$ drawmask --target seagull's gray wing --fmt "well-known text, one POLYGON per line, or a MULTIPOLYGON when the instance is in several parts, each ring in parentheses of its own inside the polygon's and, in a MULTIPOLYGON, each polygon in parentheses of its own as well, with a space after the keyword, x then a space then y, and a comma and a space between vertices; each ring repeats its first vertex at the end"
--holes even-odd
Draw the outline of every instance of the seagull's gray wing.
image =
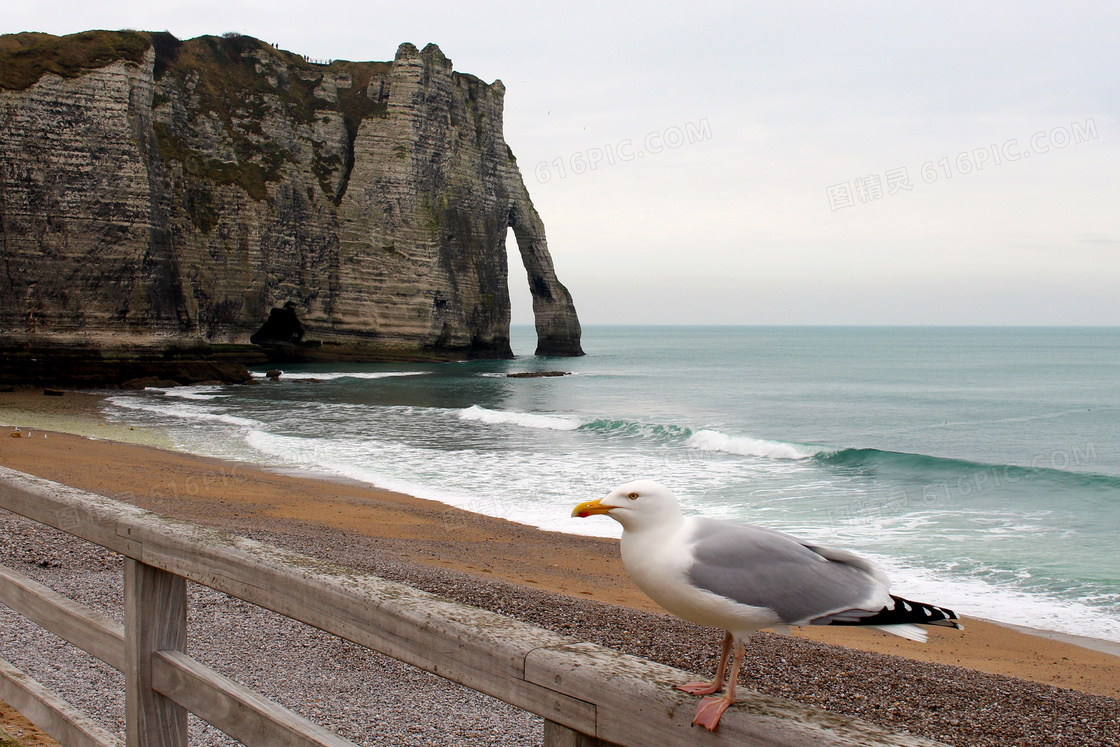
POLYGON ((887 586, 886 577, 874 564, 846 551, 808 545, 794 537, 775 530, 696 517, 691 549, 695 559, 689 571, 690 581, 696 586, 746 605, 770 608, 786 623, 802 623, 827 616, 837 619, 859 619, 882 608, 887 586))

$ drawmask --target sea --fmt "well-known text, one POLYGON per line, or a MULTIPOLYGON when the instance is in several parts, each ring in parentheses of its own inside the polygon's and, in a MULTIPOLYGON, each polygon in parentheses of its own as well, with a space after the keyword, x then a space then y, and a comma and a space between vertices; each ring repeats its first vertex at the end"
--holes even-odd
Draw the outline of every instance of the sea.
POLYGON ((1120 642, 1120 328, 587 326, 583 334, 584 358, 536 358, 534 329, 517 325, 510 331, 516 359, 452 363, 283 365, 281 379, 250 386, 198 386, 109 393, 104 418, 155 430, 186 452, 266 465, 274 469, 354 480, 554 531, 618 537, 621 528, 607 517, 570 518, 571 507, 635 478, 659 480, 678 495, 686 513, 761 525, 862 554, 878 562, 893 580, 892 592, 998 622, 1120 642), (510 378, 508 373, 562 371, 564 376, 510 378))

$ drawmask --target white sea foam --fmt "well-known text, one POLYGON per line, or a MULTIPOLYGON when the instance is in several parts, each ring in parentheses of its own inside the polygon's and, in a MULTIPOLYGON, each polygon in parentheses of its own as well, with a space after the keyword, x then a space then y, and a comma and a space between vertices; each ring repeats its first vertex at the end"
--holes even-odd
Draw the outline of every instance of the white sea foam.
POLYGON ((141 399, 123 396, 108 397, 108 402, 117 407, 170 417, 182 420, 194 421, 218 422, 230 425, 245 427, 258 427, 263 424, 256 420, 220 413, 216 413, 188 402, 174 403, 168 403, 155 400, 141 399))
MULTIPOLYGON (((514 378, 534 378, 521 376, 521 374, 532 372, 480 372, 474 375, 481 378, 500 378, 502 379, 509 378, 514 374, 520 375, 514 378)), ((570 371, 564 373, 564 376, 587 376, 596 374, 589 374, 585 372, 570 371)), ((551 376, 543 378, 556 378, 551 376)))
POLYGON ((577 429, 582 425, 582 421, 573 418, 535 413, 530 413, 510 411, 490 410, 476 405, 459 411, 458 416, 461 420, 482 422, 489 425, 503 424, 514 425, 531 428, 568 431, 577 429))
POLYGON ((473 450, 443 452, 443 459, 433 459, 432 450, 403 444, 369 439, 351 440, 294 437, 253 430, 246 435, 245 441, 252 449, 283 465, 318 474, 331 474, 366 483, 376 487, 399 492, 484 514, 535 525, 534 513, 543 507, 539 504, 528 505, 521 499, 502 498, 502 489, 489 494, 480 493, 473 477, 478 469, 500 473, 497 480, 504 484, 517 481, 517 472, 527 484, 533 483, 526 470, 473 450))
POLYGON ((308 380, 312 379, 324 381, 346 378, 363 379, 369 380, 396 377, 426 375, 424 371, 414 372, 287 372, 283 372, 279 380, 308 380))
POLYGON ((203 401, 229 397, 231 395, 218 393, 218 387, 214 386, 200 386, 196 387, 182 387, 165 389, 150 387, 145 389, 149 391, 159 391, 165 396, 191 400, 196 400, 203 401))
POLYGON ((371 439, 351 440, 292 437, 254 430, 245 435, 245 443, 271 464, 319 474, 332 474, 470 511, 544 529, 597 536, 619 536, 619 526, 613 521, 588 523, 570 519, 570 511, 575 502, 600 493, 596 488, 584 496, 579 485, 569 484, 563 477, 563 468, 571 465, 543 462, 533 453, 496 455, 476 450, 442 451, 371 439), (486 480, 477 479, 479 475, 486 475, 486 480), (524 500, 531 493, 533 501, 524 500))
POLYGON ((819 452, 819 448, 785 442, 761 439, 745 436, 734 436, 711 430, 699 430, 686 441, 687 445, 696 448, 703 448, 746 456, 752 456, 779 459, 803 459, 819 452))

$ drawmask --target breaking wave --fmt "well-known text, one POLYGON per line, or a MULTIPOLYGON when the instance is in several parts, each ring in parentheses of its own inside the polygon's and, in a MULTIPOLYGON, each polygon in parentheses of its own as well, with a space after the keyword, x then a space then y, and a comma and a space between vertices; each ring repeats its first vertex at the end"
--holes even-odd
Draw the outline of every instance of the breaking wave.
POLYGON ((458 418, 465 421, 474 421, 492 425, 514 425, 531 428, 566 431, 578 429, 583 423, 577 419, 544 414, 486 409, 477 405, 458 411, 458 418))
POLYGON ((733 436, 712 430, 700 430, 691 436, 686 443, 695 448, 702 448, 746 456, 791 460, 802 459, 813 456, 821 451, 821 447, 743 436, 733 436))

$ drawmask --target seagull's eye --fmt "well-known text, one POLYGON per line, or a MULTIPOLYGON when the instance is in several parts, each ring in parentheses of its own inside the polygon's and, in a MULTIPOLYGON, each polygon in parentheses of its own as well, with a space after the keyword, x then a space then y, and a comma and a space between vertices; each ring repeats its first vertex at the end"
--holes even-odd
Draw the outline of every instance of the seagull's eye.
POLYGON ((632 500, 636 500, 639 496, 637 492, 633 492, 628 495, 628 498, 632 500))

